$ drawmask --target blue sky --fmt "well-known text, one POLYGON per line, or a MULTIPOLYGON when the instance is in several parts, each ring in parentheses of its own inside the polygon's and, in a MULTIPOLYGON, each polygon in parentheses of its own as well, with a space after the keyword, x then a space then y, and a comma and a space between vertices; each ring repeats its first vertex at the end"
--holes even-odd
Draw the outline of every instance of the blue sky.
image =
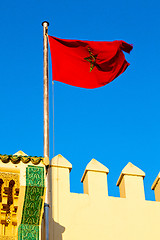
MULTIPOLYGON (((108 177, 109 195, 120 196, 116 183, 122 169, 130 161, 147 173, 144 181, 147 200, 154 200, 154 194, 150 188, 160 169, 160 81, 160 65, 159 61, 160 49, 160 32, 159 28, 160 22, 159 14, 160 4, 158 0, 132 1, 120 0, 106 1, 86 0, 76 1, 70 0, 50 1, 32 0, 22 1, 14 0, 1 1, 0 13, 1 31, 0 43, 1 47, 0 106, 1 115, 0 122, 0 131, 1 135, 0 154, 12 154, 21 149, 29 155, 43 156, 43 39, 41 23, 45 20, 50 21, 49 34, 60 38, 90 40, 123 40, 134 45, 134 48, 130 55, 126 54, 126 58, 131 64, 124 74, 111 83, 99 89, 89 90, 74 87, 56 82, 55 87, 55 155, 60 153, 72 163, 73 167, 71 174, 71 191, 82 192, 83 187, 80 180, 87 164, 93 157, 108 167, 110 171, 108 177)), ((53 158, 53 114, 51 61, 49 56, 50 97, 50 158, 53 158)))

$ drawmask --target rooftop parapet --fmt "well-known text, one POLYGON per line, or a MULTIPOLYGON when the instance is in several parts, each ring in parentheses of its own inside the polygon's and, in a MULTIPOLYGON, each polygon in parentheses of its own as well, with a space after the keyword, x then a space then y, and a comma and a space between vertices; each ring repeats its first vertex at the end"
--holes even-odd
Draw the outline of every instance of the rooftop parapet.
POLYGON ((140 169, 134 165, 130 162, 129 162, 122 171, 119 178, 117 182, 117 186, 119 186, 120 192, 120 197, 125 198, 131 198, 135 199, 140 200, 140 199, 145 200, 145 197, 143 180, 145 176, 145 173, 140 169))
MULTIPOLYGON (((70 190, 70 183, 69 174, 72 168, 72 166, 70 162, 61 155, 60 154, 51 159, 49 171, 50 171, 50 176, 51 186, 50 184, 51 192, 51 202, 54 203, 54 208, 52 204, 51 207, 52 215, 54 215, 54 221, 58 221, 59 219, 59 201, 64 201, 64 197, 69 196, 70 190)), ((53 233, 55 234, 55 231, 52 229, 53 233)), ((54 226, 50 227, 53 228, 56 226, 54 226)))
POLYGON ((88 194, 92 196, 102 197, 103 196, 108 196, 107 176, 108 172, 109 174, 109 169, 95 159, 92 159, 87 165, 81 180, 81 182, 83 182, 84 193, 88 194))
MULTIPOLYGON (((107 176, 109 172, 108 168, 93 158, 87 165, 81 180, 83 184, 84 193, 94 198, 100 198, 108 196, 108 191, 107 176)), ((119 186, 120 193, 120 197, 123 198, 138 200, 145 200, 144 184, 143 181, 145 174, 142 170, 137 167, 130 162, 123 168, 121 173, 117 182, 117 186, 119 186)), ((52 159, 50 163, 51 181, 52 182, 51 186, 54 198, 55 198, 54 202, 56 202, 56 195, 59 194, 63 200, 63 196, 70 193, 70 172, 72 169, 72 165, 69 161, 59 154, 52 159)), ((155 192, 155 197, 156 201, 160 201, 160 172, 157 177, 152 186, 152 188, 155 192)))
POLYGON ((60 154, 59 154, 53 158, 52 159, 50 165, 52 167, 56 167, 65 168, 69 169, 70 172, 72 168, 72 164, 65 158, 60 154))
MULTIPOLYGON (((159 227, 160 205, 158 202, 145 200, 143 181, 145 174, 142 170, 130 163, 123 169, 117 183, 120 189, 120 197, 107 196, 107 175, 109 171, 106 167, 94 159, 90 161, 85 170, 82 179, 85 194, 81 193, 76 193, 70 192, 70 185, 69 176, 72 166, 68 161, 60 155, 58 155, 52 159, 50 168, 52 179, 50 222, 49 220, 50 228, 50 240, 82 240, 80 239, 86 240, 90 239, 94 240, 99 239, 115 240, 120 239, 127 240, 158 239, 159 235, 159 227)), ((160 202, 160 173, 159 173, 151 189, 155 190, 156 200, 160 202)))
POLYGON ((51 160, 50 166, 52 170, 51 173, 51 179, 52 183, 53 191, 56 191, 57 188, 60 188, 62 193, 69 193, 70 191, 70 187, 69 172, 71 171, 72 167, 71 163, 61 155, 60 154, 56 156, 51 160))

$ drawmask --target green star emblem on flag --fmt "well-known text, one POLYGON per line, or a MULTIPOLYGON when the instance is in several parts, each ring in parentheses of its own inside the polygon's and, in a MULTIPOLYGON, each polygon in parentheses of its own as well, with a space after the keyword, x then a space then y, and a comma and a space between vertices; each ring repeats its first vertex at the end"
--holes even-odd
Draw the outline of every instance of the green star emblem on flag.
POLYGON ((96 61, 97 55, 93 55, 93 54, 90 49, 88 46, 88 49, 90 56, 83 59, 89 62, 90 64, 90 73, 92 71, 96 63, 96 61))

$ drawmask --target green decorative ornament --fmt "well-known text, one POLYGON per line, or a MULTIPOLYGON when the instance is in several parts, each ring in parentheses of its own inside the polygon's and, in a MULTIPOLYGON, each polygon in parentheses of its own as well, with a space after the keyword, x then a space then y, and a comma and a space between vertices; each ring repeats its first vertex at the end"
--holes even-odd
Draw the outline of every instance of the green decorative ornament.
POLYGON ((44 174, 44 169, 43 167, 33 166, 28 166, 26 169, 26 187, 25 198, 23 208, 22 218, 21 223, 18 229, 18 240, 39 240, 39 227, 43 200, 45 183, 44 174))
POLYGON ((10 160, 9 156, 5 154, 6 155, 1 155, 1 161, 4 163, 8 163, 10 160))
POLYGON ((88 46, 88 51, 90 56, 83 59, 89 62, 90 64, 90 73, 92 71, 96 64, 96 61, 97 55, 93 55, 93 54, 90 49, 88 46))
POLYGON ((21 156, 14 155, 10 155, 10 159, 13 164, 16 164, 20 162, 21 160, 21 156))
POLYGON ((39 157, 32 157, 31 160, 31 162, 35 165, 39 164, 42 159, 39 157))
POLYGON ((24 163, 28 163, 31 159, 31 158, 27 156, 23 156, 22 159, 23 164, 24 163))

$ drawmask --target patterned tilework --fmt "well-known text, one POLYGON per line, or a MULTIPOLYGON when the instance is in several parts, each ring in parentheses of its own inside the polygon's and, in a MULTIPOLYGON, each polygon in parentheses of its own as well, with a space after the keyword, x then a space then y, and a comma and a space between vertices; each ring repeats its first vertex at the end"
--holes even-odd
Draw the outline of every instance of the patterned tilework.
POLYGON ((24 204, 23 209, 22 220, 20 225, 18 229, 18 240, 39 240, 39 224, 41 213, 43 200, 44 192, 44 169, 43 167, 33 166, 28 166, 26 169, 26 188, 24 204))

